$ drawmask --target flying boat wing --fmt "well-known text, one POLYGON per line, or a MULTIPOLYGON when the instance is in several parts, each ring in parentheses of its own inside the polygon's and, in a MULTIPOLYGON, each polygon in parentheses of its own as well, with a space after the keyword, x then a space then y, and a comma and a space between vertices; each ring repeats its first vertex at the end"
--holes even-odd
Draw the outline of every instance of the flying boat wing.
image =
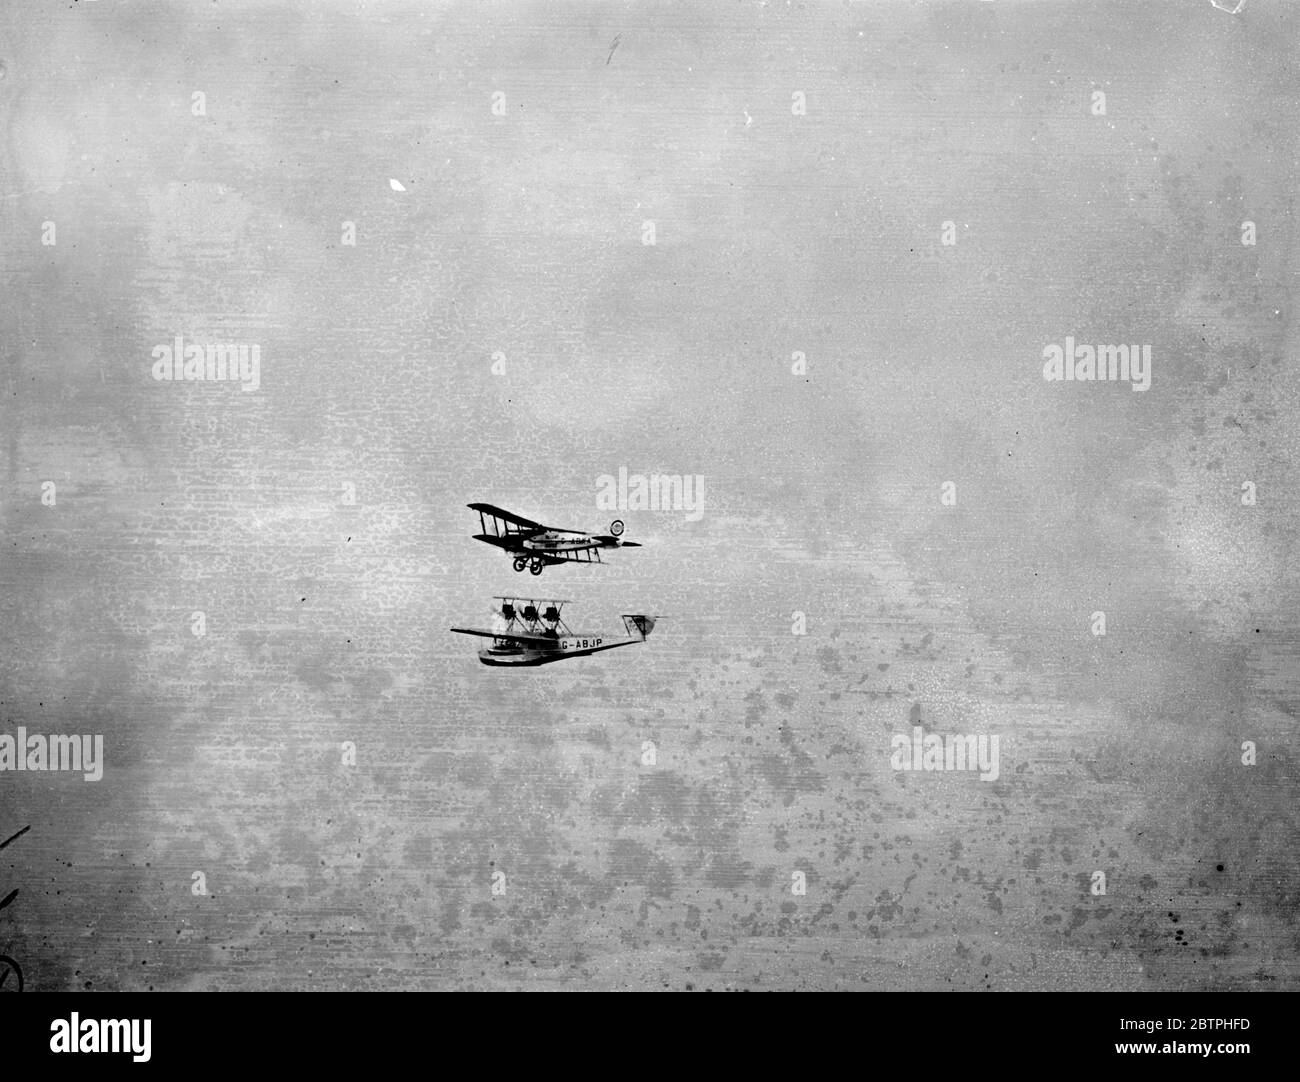
POLYGON ((553 635, 506 632, 499 632, 482 629, 471 629, 452 627, 450 631, 463 634, 531 645, 542 643, 551 643, 556 641, 557 636, 553 635))

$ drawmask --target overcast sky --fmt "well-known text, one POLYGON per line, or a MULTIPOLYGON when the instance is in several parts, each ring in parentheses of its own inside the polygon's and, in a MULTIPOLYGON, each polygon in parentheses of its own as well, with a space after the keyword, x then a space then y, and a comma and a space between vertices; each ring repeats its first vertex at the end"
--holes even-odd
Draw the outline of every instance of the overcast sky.
POLYGON ((3 351, 0 730, 104 735, 105 779, 0 772, 0 835, 33 826, 0 860, 0 890, 22 889, 0 932, 36 987, 952 987, 1219 987, 1296 985, 1296 576, 1297 19, 1293 5, 1253 0, 1235 17, 1198 0, 1141 3, 556 4, 100 3, 8 6, 0 16, 0 347, 3 351), (516 576, 505 556, 471 540, 480 499, 557 526, 605 531, 597 478, 620 470, 703 478, 703 512, 619 510, 638 549, 609 554, 607 566, 516 576), (491 594, 533 590, 566 599, 575 630, 617 631, 624 611, 664 616, 648 644, 535 671, 486 670, 449 626, 487 622, 491 594), (892 771, 889 739, 913 726, 1001 737, 1001 779, 892 771), (154 349, 175 341, 257 346, 259 386, 154 379, 154 349), (1152 383, 1044 381, 1044 347, 1149 345, 1152 383), (1179 907, 1191 916, 1196 966, 1164 916, 1179 907))

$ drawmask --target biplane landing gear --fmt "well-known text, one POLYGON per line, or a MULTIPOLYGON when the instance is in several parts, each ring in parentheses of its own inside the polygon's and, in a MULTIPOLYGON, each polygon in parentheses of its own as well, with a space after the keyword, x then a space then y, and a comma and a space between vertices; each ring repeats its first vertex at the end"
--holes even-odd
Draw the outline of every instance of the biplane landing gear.
POLYGON ((528 562, 526 558, 521 557, 513 559, 513 568, 515 572, 523 572, 528 562))
POLYGON ((530 569, 531 574, 536 576, 541 574, 545 566, 544 562, 541 558, 535 557, 531 560, 530 569))

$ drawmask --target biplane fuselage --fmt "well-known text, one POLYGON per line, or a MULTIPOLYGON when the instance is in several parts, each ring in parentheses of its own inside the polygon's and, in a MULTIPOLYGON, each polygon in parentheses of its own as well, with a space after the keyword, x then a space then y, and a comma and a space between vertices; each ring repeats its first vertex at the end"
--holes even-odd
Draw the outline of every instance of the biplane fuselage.
POLYGON ((501 614, 495 617, 493 629, 451 628, 453 632, 491 639, 492 643, 479 651, 479 661, 488 666, 536 666, 643 642, 655 626, 655 618, 639 614, 622 616, 628 635, 616 636, 572 632, 560 617, 560 608, 567 602, 499 597, 503 604, 501 614))
POLYGON ((623 524, 620 519, 611 523, 609 534, 591 534, 548 527, 489 504, 475 503, 467 506, 479 514, 482 533, 472 535, 474 539, 501 549, 512 557, 515 572, 523 572, 526 568, 538 576, 546 567, 566 563, 602 563, 600 550, 623 547, 640 547, 637 542, 622 541, 623 524))

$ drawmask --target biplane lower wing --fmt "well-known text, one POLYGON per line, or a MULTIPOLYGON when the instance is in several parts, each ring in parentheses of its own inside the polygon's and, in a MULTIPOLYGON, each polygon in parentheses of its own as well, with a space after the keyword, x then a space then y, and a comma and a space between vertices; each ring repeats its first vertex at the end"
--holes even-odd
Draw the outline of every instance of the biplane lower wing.
POLYGON ((523 553, 527 551, 522 543, 525 535, 515 534, 504 534, 482 533, 475 535, 471 535, 473 539, 498 547, 509 553, 523 553))
POLYGON ((557 551, 540 551, 533 549, 529 550, 532 555, 540 556, 548 565, 554 565, 570 562, 604 564, 599 552, 599 546, 590 546, 582 548, 574 548, 557 551))

